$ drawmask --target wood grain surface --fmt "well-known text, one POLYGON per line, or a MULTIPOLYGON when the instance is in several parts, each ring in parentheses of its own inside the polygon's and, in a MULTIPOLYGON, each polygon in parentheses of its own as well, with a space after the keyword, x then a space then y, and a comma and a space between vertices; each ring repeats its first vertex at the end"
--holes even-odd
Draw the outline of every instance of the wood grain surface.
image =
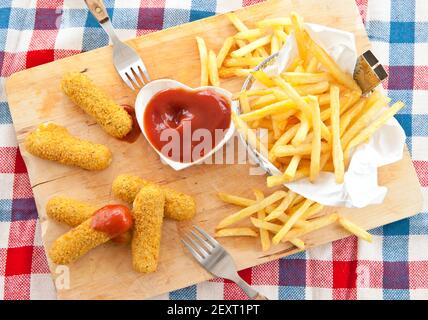
MULTIPOLYGON (((130 247, 109 243, 97 248, 70 266, 70 289, 57 291, 60 299, 143 299, 200 282, 212 278, 189 255, 179 240, 192 224, 196 224, 212 233, 216 224, 225 216, 234 212, 238 208, 223 204, 215 195, 220 191, 252 197, 251 188, 259 188, 267 192, 265 185, 265 176, 249 176, 250 165, 201 165, 177 172, 162 164, 142 136, 133 144, 121 142, 109 136, 89 117, 70 102, 60 89, 60 79, 65 72, 86 70, 87 74, 99 86, 108 91, 118 103, 133 105, 136 93, 129 90, 116 73, 112 63, 112 47, 105 47, 70 57, 14 74, 7 80, 7 94, 20 148, 27 166, 42 226, 42 235, 46 248, 50 248, 51 242, 69 228, 47 219, 45 213, 45 204, 54 195, 65 195, 99 204, 118 202, 111 193, 111 183, 118 174, 131 173, 193 195, 197 203, 197 215, 193 221, 185 222, 164 221, 159 268, 156 273, 144 275, 132 271, 130 247), (108 145, 114 153, 113 164, 102 172, 90 172, 39 159, 28 154, 23 147, 24 137, 40 123, 50 120, 66 127, 75 135, 108 145)), ((206 39, 208 47, 217 51, 225 38, 236 31, 225 16, 219 15, 151 34, 128 41, 141 55, 153 79, 171 78, 196 87, 199 82, 199 60, 195 36, 200 35, 206 39)), ((292 10, 299 12, 307 22, 317 23, 349 31, 355 34, 358 49, 360 53, 368 49, 370 45, 354 0, 273 0, 237 11, 238 16, 250 25, 263 18, 285 16, 292 10)), ((367 229, 390 223, 416 214, 421 208, 421 196, 419 183, 406 149, 404 160, 379 169, 379 183, 390 188, 384 204, 360 209, 338 209, 341 213, 367 229)), ((295 248, 285 244, 263 254, 257 239, 236 238, 219 240, 235 258, 239 270, 276 259, 297 252, 295 248)), ((339 226, 332 226, 313 233, 304 238, 309 248, 348 236, 339 226)), ((240 89, 244 79, 223 80, 221 86, 234 92, 240 89)), ((55 265, 50 264, 54 277, 61 271, 55 265)))

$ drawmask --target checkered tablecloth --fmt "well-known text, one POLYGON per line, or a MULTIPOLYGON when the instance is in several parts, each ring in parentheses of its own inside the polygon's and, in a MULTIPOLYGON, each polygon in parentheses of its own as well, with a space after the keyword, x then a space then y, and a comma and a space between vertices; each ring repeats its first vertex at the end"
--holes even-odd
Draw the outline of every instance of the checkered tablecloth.
MULTIPOLYGON (((357 0, 376 54, 389 71, 389 81, 384 85, 393 100, 403 100, 407 106, 397 117, 407 134, 407 141, 425 198, 425 205, 422 214, 373 230, 374 244, 368 244, 351 237, 289 257, 243 271, 241 275, 261 292, 272 299, 428 299, 428 50, 428 0, 357 0)), ((37 213, 25 166, 18 149, 4 88, 5 79, 14 72, 109 44, 108 38, 85 8, 83 0, 0 0, 0 299, 39 299, 56 298, 41 239, 37 213)), ((128 38, 180 24, 255 3, 259 0, 105 0, 108 11, 121 38, 128 38)), ((166 294, 158 298, 185 299, 238 299, 245 297, 234 283, 218 279, 166 294)))

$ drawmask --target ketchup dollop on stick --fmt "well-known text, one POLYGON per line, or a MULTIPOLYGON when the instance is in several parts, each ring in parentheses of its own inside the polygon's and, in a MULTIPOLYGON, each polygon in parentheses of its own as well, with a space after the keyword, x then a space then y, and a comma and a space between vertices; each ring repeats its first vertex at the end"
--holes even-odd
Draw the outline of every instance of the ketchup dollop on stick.
POLYGON ((126 206, 120 205, 107 205, 97 210, 93 215, 91 223, 91 227, 95 230, 106 233, 113 238, 126 232, 132 228, 133 222, 132 216, 130 210, 126 206))

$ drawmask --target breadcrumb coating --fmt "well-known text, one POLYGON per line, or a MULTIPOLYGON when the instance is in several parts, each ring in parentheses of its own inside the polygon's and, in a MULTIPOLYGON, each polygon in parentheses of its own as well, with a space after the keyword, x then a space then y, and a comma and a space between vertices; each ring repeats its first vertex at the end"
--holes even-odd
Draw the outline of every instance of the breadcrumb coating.
MULTIPOLYGON (((92 205, 86 202, 81 201, 71 198, 62 196, 58 196, 50 199, 46 205, 46 212, 48 217, 58 222, 66 224, 72 227, 76 227, 88 219, 100 208, 92 205)), ((132 232, 128 231, 122 234, 115 237, 112 241, 116 243, 121 243, 125 244, 131 242, 132 232)))
POLYGON ((71 135, 65 127, 51 123, 45 123, 38 126, 36 130, 27 135, 24 145, 27 151, 32 154, 43 159, 55 161, 67 165, 80 167, 87 170, 101 170, 107 168, 110 164, 112 160, 112 153, 106 146, 77 138, 71 135))
POLYGON ((64 75, 61 83, 61 87, 65 94, 78 106, 95 119, 98 124, 110 135, 119 139, 124 137, 132 130, 132 118, 121 106, 116 103, 104 92, 99 88, 84 74, 77 72, 72 72, 64 75))
POLYGON ((196 205, 194 199, 190 196, 172 189, 159 186, 151 182, 141 178, 140 177, 127 174, 121 174, 113 181, 112 188, 113 195, 119 199, 128 203, 132 203, 138 193, 144 186, 155 185, 163 191, 165 195, 165 217, 179 221, 188 220, 194 217, 196 210, 196 205))
POLYGON ((54 263, 59 264, 66 265, 71 263, 87 253, 94 248, 109 241, 112 238, 106 233, 94 230, 91 226, 91 217, 84 222, 55 240, 49 251, 49 256, 54 263))
POLYGON ((91 217, 98 208, 88 203, 66 197, 58 196, 50 199, 46 205, 46 212, 49 218, 59 222, 64 223, 72 227, 76 227, 91 217))
POLYGON ((132 241, 132 251, 133 267, 137 272, 146 273, 154 272, 157 268, 160 246, 161 234, 163 221, 165 201, 165 194, 160 188, 154 185, 149 185, 142 188, 138 193, 133 204, 134 229, 132 241))

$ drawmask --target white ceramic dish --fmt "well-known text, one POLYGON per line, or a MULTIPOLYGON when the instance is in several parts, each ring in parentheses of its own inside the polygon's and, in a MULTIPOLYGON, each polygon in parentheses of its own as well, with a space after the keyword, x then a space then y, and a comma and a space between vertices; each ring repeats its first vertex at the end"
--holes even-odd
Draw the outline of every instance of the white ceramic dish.
POLYGON ((230 122, 229 127, 223 139, 209 152, 203 157, 193 162, 188 162, 186 163, 174 161, 168 158, 155 148, 147 136, 144 125, 144 113, 148 104, 154 95, 163 90, 175 88, 182 88, 194 92, 207 89, 218 93, 225 97, 228 101, 233 111, 234 107, 232 103, 232 94, 228 91, 221 88, 208 86, 195 88, 192 88, 184 84, 174 80, 166 79, 159 79, 161 80, 156 80, 149 83, 139 91, 136 99, 135 106, 136 117, 142 132, 146 139, 162 160, 175 170, 181 170, 202 162, 217 151, 234 135, 235 128, 231 119, 230 122))

